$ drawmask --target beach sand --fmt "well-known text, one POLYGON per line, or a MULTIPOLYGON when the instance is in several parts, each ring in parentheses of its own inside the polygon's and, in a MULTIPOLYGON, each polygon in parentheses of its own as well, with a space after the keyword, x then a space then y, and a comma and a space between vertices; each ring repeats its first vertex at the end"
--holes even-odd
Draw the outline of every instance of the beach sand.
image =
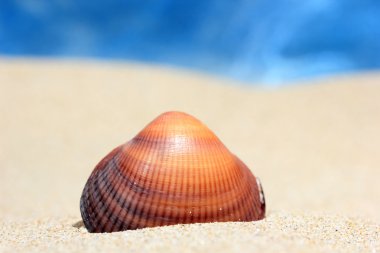
POLYGON ((47 252, 94 252, 249 252, 380 252, 380 74, 372 73, 322 79, 305 84, 301 83, 277 89, 265 89, 182 70, 136 64, 76 61, 19 60, 2 58, 0 64, 0 251, 47 252), (129 140, 149 122, 161 113, 169 110, 178 110, 192 114, 209 126, 231 151, 241 158, 262 181, 267 200, 267 218, 258 222, 179 225, 107 234, 89 234, 80 222, 79 200, 84 184, 96 164, 114 147, 129 140))

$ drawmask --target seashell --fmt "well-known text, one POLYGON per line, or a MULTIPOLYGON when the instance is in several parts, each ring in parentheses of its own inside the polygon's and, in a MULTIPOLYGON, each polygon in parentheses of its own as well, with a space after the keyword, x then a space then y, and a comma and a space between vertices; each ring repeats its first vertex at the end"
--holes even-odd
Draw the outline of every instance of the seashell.
POLYGON ((245 164, 229 151, 215 135, 211 130, 198 120, 187 114, 180 112, 168 112, 159 116, 148 125, 130 141, 116 148, 111 152, 95 167, 84 188, 80 202, 80 209, 84 224, 89 232, 111 232, 167 225, 194 223, 238 221, 251 221, 263 219, 265 215, 265 201, 261 185, 245 164))

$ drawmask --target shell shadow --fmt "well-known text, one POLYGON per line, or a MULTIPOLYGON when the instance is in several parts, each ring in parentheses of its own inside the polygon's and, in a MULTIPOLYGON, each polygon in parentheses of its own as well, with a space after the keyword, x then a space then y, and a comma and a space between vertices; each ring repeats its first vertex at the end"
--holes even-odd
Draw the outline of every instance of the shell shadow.
POLYGON ((81 220, 79 221, 78 221, 71 225, 74 226, 72 227, 79 229, 84 227, 84 224, 82 220, 81 220))

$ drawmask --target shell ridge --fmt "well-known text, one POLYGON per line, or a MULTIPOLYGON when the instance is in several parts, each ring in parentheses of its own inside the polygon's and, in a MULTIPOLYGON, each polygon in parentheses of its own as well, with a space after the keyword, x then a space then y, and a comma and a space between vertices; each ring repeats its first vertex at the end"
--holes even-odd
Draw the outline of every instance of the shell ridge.
MULTIPOLYGON (((218 166, 222 172, 223 178, 221 179, 223 183, 223 188, 221 192, 220 199, 224 199, 223 203, 221 203, 222 207, 222 210, 225 209, 225 215, 221 219, 225 221, 230 221, 234 219, 234 216, 231 216, 231 214, 236 215, 236 212, 239 212, 238 202, 236 200, 236 192, 239 187, 238 176, 235 169, 234 164, 223 155, 219 161, 218 166)), ((220 208, 219 206, 216 208, 220 208)))
POLYGON ((247 205, 252 206, 252 203, 250 203, 250 197, 249 193, 252 189, 251 190, 250 178, 251 178, 247 170, 248 168, 238 159, 234 156, 235 159, 237 179, 240 183, 237 182, 240 191, 241 191, 237 200, 236 200, 238 204, 239 216, 239 220, 246 221, 247 219, 247 205))
POLYGON ((94 177, 91 177, 89 181, 89 200, 91 200, 90 210, 92 210, 93 211, 88 213, 92 216, 91 223, 92 227, 94 228, 94 232, 98 232, 98 227, 99 221, 99 215, 98 210, 99 210, 98 206, 100 201, 99 202, 98 196, 99 198, 98 192, 98 188, 94 187, 98 185, 98 179, 99 181, 98 175, 102 175, 104 172, 100 170, 98 170, 94 173, 94 177))
POLYGON ((229 179, 227 184, 225 180, 222 181, 224 187, 221 194, 220 199, 224 199, 224 204, 226 211, 226 215, 223 220, 228 221, 235 219, 236 215, 240 217, 240 210, 238 201, 236 199, 236 192, 239 188, 238 175, 234 165, 230 160, 226 160, 226 159, 223 155, 219 162, 218 166, 223 173, 223 179, 229 179))
MULTIPOLYGON (((206 189, 209 188, 211 193, 210 199, 214 201, 207 203, 207 206, 209 210, 208 213, 206 221, 214 221, 212 217, 215 217, 215 206, 214 208, 215 203, 218 204, 214 199, 215 199, 214 195, 218 196, 222 193, 220 187, 217 187, 216 182, 216 181, 220 182, 221 180, 221 173, 217 173, 217 172, 214 168, 214 166, 210 166, 210 169, 209 169, 207 174, 208 178, 215 179, 217 180, 208 180, 208 182, 206 182, 206 189)), ((220 161, 216 159, 215 150, 208 151, 212 153, 212 155, 208 155, 208 158, 213 165, 217 165, 218 168, 220 166, 218 165, 220 161)), ((208 141, 209 145, 211 145, 212 141, 208 141)), ((207 196, 210 194, 206 191, 207 192, 207 196)), ((218 215, 218 213, 216 210, 216 214, 218 215)))
POLYGON ((227 217, 225 216, 223 220, 228 221, 230 221, 232 217, 228 214, 235 214, 237 210, 236 201, 234 198, 234 193, 236 190, 236 171, 234 170, 231 171, 232 165, 230 161, 226 160, 225 156, 221 156, 221 159, 219 159, 218 167, 221 168, 221 174, 223 174, 223 180, 222 178, 223 186, 223 190, 222 188, 220 199, 224 199, 224 204, 226 209, 227 217), (227 184, 225 178, 229 179, 227 184), (226 169, 229 168, 231 169, 226 169))
MULTIPOLYGON (((174 205, 170 205, 172 206, 170 207, 171 211, 168 217, 170 217, 170 219, 169 223, 173 224, 177 224, 181 223, 181 208, 174 205)), ((180 183, 181 179, 180 175, 180 171, 176 170, 174 170, 174 181, 172 187, 172 188, 177 189, 177 185, 180 183)), ((183 160, 178 159, 176 162, 175 166, 177 166, 177 168, 181 168, 182 166, 183 160)), ((177 196, 175 192, 171 198, 175 198, 179 199, 183 198, 182 197, 180 193, 179 195, 177 190, 177 196)), ((167 200, 170 204, 170 200, 168 199, 167 200)))
MULTIPOLYGON (((157 186, 154 182, 153 178, 158 178, 159 175, 161 170, 163 157, 163 153, 161 153, 165 150, 161 150, 157 147, 163 145, 162 142, 151 142, 151 144, 154 148, 153 149, 153 153, 156 158, 157 165, 153 167, 151 176, 152 180, 149 181, 149 187, 153 189, 151 193, 152 196, 149 201, 147 201, 148 206, 147 204, 146 208, 149 210, 145 213, 147 221, 149 222, 150 226, 155 226, 155 220, 158 215, 159 209, 159 207, 156 202, 161 198, 161 192, 157 187, 157 186)), ((149 140, 151 139, 155 139, 158 137, 162 130, 162 126, 161 125, 160 131, 154 132, 152 130, 153 135, 149 135, 149 140)))
POLYGON ((250 219, 252 217, 260 217, 260 212, 259 212, 261 209, 259 204, 254 197, 254 195, 259 194, 258 188, 254 186, 256 182, 255 178, 253 178, 252 178, 250 183, 249 181, 249 186, 250 184, 252 188, 250 192, 251 197, 251 201, 253 208, 251 208, 251 216, 247 219, 250 219))
POLYGON ((255 198, 253 196, 254 193, 257 193, 257 189, 256 184, 254 178, 255 178, 248 168, 241 160, 236 157, 235 158, 239 166, 242 171, 243 176, 242 174, 243 179, 242 183, 246 185, 245 189, 244 198, 241 199, 241 201, 248 201, 248 205, 252 206, 251 207, 249 211, 250 212, 245 215, 245 220, 249 220, 251 217, 252 210, 253 212, 254 217, 255 216, 259 215, 255 212, 257 206, 255 202, 255 198))
POLYGON ((133 193, 125 182, 130 182, 129 175, 132 171, 133 174, 133 168, 131 165, 135 161, 130 159, 130 156, 126 155, 126 149, 134 150, 139 146, 134 146, 129 142, 128 142, 122 146, 124 146, 120 153, 120 159, 117 164, 115 160, 115 168, 118 172, 120 179, 124 184, 124 187, 116 192, 117 196, 116 201, 120 208, 118 215, 123 215, 118 220, 115 225, 115 230, 120 231, 128 228, 130 223, 129 212, 129 208, 128 208, 131 204, 132 198, 129 196, 133 193), (123 170, 120 168, 126 168, 123 170), (120 190, 122 190, 121 194, 120 190))
POLYGON ((235 182, 236 190, 240 192, 239 193, 237 199, 236 198, 238 217, 238 221, 241 221, 246 219, 246 212, 243 204, 247 201, 249 202, 249 199, 247 199, 247 191, 249 190, 249 186, 244 182, 248 181, 246 176, 245 178, 244 168, 238 163, 237 163, 235 159, 235 163, 236 169, 234 170, 235 174, 234 180, 235 182))
POLYGON ((98 205, 94 207, 96 208, 94 209, 100 210, 101 215, 97 215, 95 223, 99 225, 98 227, 97 225, 99 232, 104 231, 104 227, 107 223, 108 225, 109 218, 107 214, 107 211, 110 205, 108 202, 109 198, 110 200, 110 195, 114 192, 111 190, 113 187, 114 177, 110 178, 110 176, 112 169, 111 164, 112 164, 111 160, 110 160, 105 169, 102 171, 101 176, 97 177, 97 179, 93 185, 99 187, 93 187, 95 188, 93 192, 95 195, 94 199, 97 199, 98 205))
MULTIPOLYGON (((197 190, 195 191, 199 194, 195 194, 194 198, 197 198, 200 203, 201 203, 203 199, 208 199, 207 196, 207 192, 203 190, 203 185, 206 183, 200 172, 200 169, 198 169, 199 173, 197 174, 197 178, 198 184, 196 184, 197 190)), ((204 211, 205 206, 199 205, 196 214, 198 217, 197 221, 198 220, 202 222, 205 221, 205 214, 207 213, 205 209, 204 211)), ((207 160, 205 156, 204 150, 201 150, 200 155, 202 158, 202 160, 207 160)), ((201 160, 197 160, 196 163, 196 168, 201 168, 200 161, 201 160)), ((204 177, 210 178, 209 177, 210 170, 207 170, 206 175, 208 175, 204 177)), ((203 144, 204 143, 209 142, 209 140, 201 139, 203 144)))
POLYGON ((110 202, 109 206, 113 206, 107 210, 105 215, 111 223, 108 223, 108 226, 104 226, 101 230, 108 231, 117 231, 118 226, 121 221, 120 216, 121 212, 120 199, 116 197, 118 189, 122 186, 123 181, 118 177, 119 171, 115 170, 114 173, 114 177, 117 177, 117 182, 114 188, 113 187, 113 192, 112 197, 108 200, 107 198, 107 202, 110 202))
POLYGON ((80 202, 80 211, 82 219, 84 224, 88 224, 87 225, 88 230, 92 231, 92 225, 91 228, 89 224, 91 224, 90 218, 89 216, 90 212, 87 212, 86 206, 89 206, 88 199, 88 193, 87 184, 86 184, 81 197, 80 202))
POLYGON ((131 181, 126 174, 129 170, 121 170, 122 165, 125 164, 124 168, 129 168, 128 164, 130 161, 128 156, 123 153, 118 164, 115 160, 115 171, 118 177, 123 184, 122 189, 121 187, 115 188, 115 196, 114 201, 116 202, 115 207, 119 207, 119 211, 117 216, 113 218, 116 221, 114 225, 115 230, 119 231, 122 230, 122 227, 127 226, 130 221, 130 218, 128 218, 129 211, 126 207, 127 202, 131 199, 128 197, 132 191, 130 186, 131 181), (118 216, 122 216, 122 219, 118 218, 118 216))
MULTIPOLYGON (((194 209, 195 203, 195 197, 196 197, 194 193, 194 185, 192 186, 188 184, 186 190, 187 194, 184 196, 190 196, 186 198, 189 200, 189 201, 187 209, 187 216, 185 220, 186 223, 194 223, 196 212, 195 207, 194 209)), ((201 153, 197 158, 195 153, 192 153, 191 160, 195 162, 194 163, 193 169, 189 169, 188 168, 187 173, 189 180, 195 180, 196 175, 191 175, 190 175, 192 171, 195 174, 196 171, 197 170, 199 170, 199 164, 201 153), (195 171, 194 168, 195 166, 195 170, 196 169, 195 171)), ((197 147, 198 150, 200 146, 201 147, 202 138, 194 138, 194 137, 190 139, 192 139, 193 145, 197 147)), ((189 160, 186 160, 186 163, 188 167, 189 161, 189 160)), ((192 133, 191 136, 196 136, 196 134, 192 133)))
MULTIPOLYGON (((123 164, 127 158, 127 156, 122 156, 122 152, 119 152, 117 156, 115 156, 113 160, 109 161, 114 165, 113 176, 114 180, 117 182, 112 189, 113 194, 109 204, 113 208, 109 208, 106 212, 106 215, 111 222, 112 225, 107 227, 102 228, 103 230, 108 231, 113 231, 117 229, 121 221, 121 219, 119 219, 119 215, 120 215, 122 211, 122 207, 120 199, 123 197, 120 193, 119 195, 119 191, 122 187, 124 182, 124 176, 120 169, 120 163, 123 164), (119 209, 117 213, 118 214, 114 214, 116 211, 116 209, 119 209)), ((125 188, 125 184, 124 187, 122 188, 125 188)))
MULTIPOLYGON (((254 213, 254 217, 259 217, 260 219, 264 218, 263 213, 262 205, 260 201, 260 198, 256 198, 252 197, 252 205, 255 207, 251 209, 254 213)), ((257 178, 252 178, 250 184, 252 186, 253 190, 251 193, 252 194, 259 195, 260 197, 260 191, 258 183, 257 178)))
MULTIPOLYGON (((152 208, 152 203, 148 201, 144 201, 144 205, 137 205, 135 211, 138 215, 141 222, 140 226, 143 227, 150 221, 150 218, 148 217, 146 209, 148 210, 152 208)), ((150 148, 149 150, 151 151, 152 146, 158 145, 155 143, 150 141, 157 135, 150 131, 149 135, 145 139, 144 150, 148 150, 148 146, 150 148)), ((152 172, 152 176, 157 172, 156 168, 153 167, 152 164, 147 164, 146 168, 151 174, 152 172)), ((150 188, 151 186, 152 180, 151 180, 147 182, 148 176, 144 179, 143 187, 142 185, 143 188, 147 188, 146 185, 148 183, 150 188)), ((148 189, 146 193, 147 195, 151 194, 151 195, 155 194, 154 190, 148 189)), ((144 154, 149 156, 150 157, 153 155, 152 152, 146 152, 148 153, 144 153, 144 154)), ((142 197, 140 193, 140 201, 142 197)), ((140 180, 141 178, 141 173, 140 175, 140 180)), ((153 151, 154 153, 154 148, 153 151)))
POLYGON ((95 207, 94 199, 91 193, 93 188, 91 184, 93 182, 89 180, 87 189, 85 202, 83 202, 85 207, 86 206, 87 206, 86 211, 84 212, 86 212, 88 216, 88 220, 85 220, 89 222, 87 225, 88 226, 90 231, 95 232, 95 222, 97 218, 94 206, 95 207))
MULTIPOLYGON (((138 228, 138 224, 136 219, 139 219, 139 217, 135 217, 136 213, 136 209, 138 205, 139 199, 138 193, 135 191, 131 190, 130 193, 130 198, 131 200, 129 204, 128 202, 127 212, 128 216, 131 216, 131 221, 130 219, 128 226, 127 224, 127 228, 132 229, 136 229, 138 228)), ((136 169, 138 163, 139 165, 141 158, 141 154, 145 154, 142 152, 145 148, 146 143, 141 144, 143 145, 135 145, 137 154, 140 154, 140 156, 133 160, 130 166, 133 171, 133 175, 130 176, 131 180, 135 183, 135 181, 138 176, 139 171, 140 170, 136 169)))
MULTIPOLYGON (((170 155, 174 149, 173 148, 175 144, 170 141, 171 140, 166 140, 166 141, 163 145, 167 148, 163 148, 164 153, 162 155, 163 160, 164 164, 163 165, 167 168, 173 168, 173 162, 177 161, 176 160, 170 159, 170 155)), ((157 211, 158 210, 162 211, 156 215, 157 219, 155 225, 161 226, 165 224, 164 222, 167 221, 170 223, 170 219, 171 220, 169 215, 171 206, 166 204, 166 208, 161 208, 164 210, 160 210, 160 207, 157 207, 157 211)), ((162 194, 157 197, 164 203, 168 203, 170 195, 169 194, 170 192, 168 187, 170 183, 170 181, 164 183, 160 185, 159 190, 162 194)), ((163 175, 165 182, 167 176, 165 175, 164 170, 160 169, 158 172, 158 176, 163 175)), ((164 130, 168 127, 165 123, 163 127, 165 129, 164 130)), ((170 171, 176 173, 176 169, 170 171)), ((171 180, 172 176, 169 176, 169 180, 171 180)))
MULTIPOLYGON (((120 181, 118 177, 114 175, 117 170, 113 169, 107 169, 108 173, 105 173, 103 180, 106 180, 106 185, 104 190, 103 191, 100 187, 99 189, 99 193, 101 201, 103 205, 104 210, 103 219, 101 219, 102 223, 103 224, 99 227, 101 231, 105 231, 112 230, 113 225, 114 227, 114 222, 112 216, 114 209, 115 211, 116 205, 114 199, 117 189, 118 188, 114 185, 118 186, 119 182, 120 181)), ((117 166, 115 160, 116 158, 117 160, 118 155, 116 155, 113 159, 109 161, 109 167, 112 168, 111 165, 117 166)))
POLYGON ((105 157, 98 163, 94 170, 91 174, 83 190, 80 204, 81 208, 81 213, 82 217, 86 217, 83 220, 86 227, 89 227, 89 230, 95 230, 94 223, 97 217, 95 217, 94 212, 94 207, 90 202, 91 197, 92 197, 90 193, 92 188, 92 182, 97 175, 99 174, 100 170, 118 151, 121 147, 122 146, 119 146, 114 149, 105 157), (87 210, 88 207, 91 210, 87 210))
POLYGON ((224 172, 222 169, 218 170, 216 168, 221 168, 222 161, 219 159, 220 153, 219 145, 212 140, 208 140, 208 144, 214 148, 208 150, 205 154, 208 158, 211 165, 209 171, 210 171, 208 175, 210 179, 206 187, 210 187, 211 191, 207 194, 211 195, 207 204, 209 207, 209 214, 208 221, 213 222, 220 219, 221 214, 219 208, 221 202, 225 202, 222 198, 225 187, 224 178, 224 172))
MULTIPOLYGON (((166 203, 170 202, 169 201, 170 195, 171 194, 170 187, 172 183, 172 179, 177 177, 177 170, 175 169, 171 172, 174 173, 170 175, 167 183, 162 185, 167 186, 162 190, 167 194, 162 195, 162 199, 163 197, 166 203)), ((173 223, 172 210, 172 206, 169 206, 168 204, 167 208, 165 208, 164 212, 160 220, 160 224, 162 225, 166 223, 170 223, 169 224, 173 223)), ((176 163, 172 167, 176 167, 176 164, 178 161, 178 159, 173 161, 176 163)))
POLYGON ((99 231, 100 220, 99 222, 100 215, 97 211, 102 209, 98 207, 103 204, 100 200, 99 189, 101 187, 95 187, 99 185, 98 181, 101 180, 106 171, 107 170, 96 170, 94 174, 90 178, 88 182, 88 200, 92 200, 90 205, 89 206, 90 210, 89 214, 92 216, 91 221, 91 225, 94 229, 95 232, 99 232, 98 229, 99 231))

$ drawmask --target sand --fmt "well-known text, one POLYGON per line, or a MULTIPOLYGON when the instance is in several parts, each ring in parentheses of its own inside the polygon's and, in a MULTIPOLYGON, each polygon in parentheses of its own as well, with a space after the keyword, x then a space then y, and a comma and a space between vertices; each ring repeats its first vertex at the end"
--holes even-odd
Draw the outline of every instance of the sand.
POLYGON ((371 73, 322 79, 304 84, 297 84, 277 89, 265 89, 182 70, 136 64, 76 61, 60 61, 13 59, 1 58, 0 66, 0 251, 41 252, 97 252, 251 252, 255 251, 266 252, 380 252, 380 133, 380 74, 371 73), (180 225, 107 234, 89 234, 80 223, 79 200, 82 188, 96 163, 114 147, 130 139, 154 117, 168 110, 185 111, 199 118, 215 132, 230 150, 241 158, 262 181, 267 199, 267 218, 259 222, 180 225))

